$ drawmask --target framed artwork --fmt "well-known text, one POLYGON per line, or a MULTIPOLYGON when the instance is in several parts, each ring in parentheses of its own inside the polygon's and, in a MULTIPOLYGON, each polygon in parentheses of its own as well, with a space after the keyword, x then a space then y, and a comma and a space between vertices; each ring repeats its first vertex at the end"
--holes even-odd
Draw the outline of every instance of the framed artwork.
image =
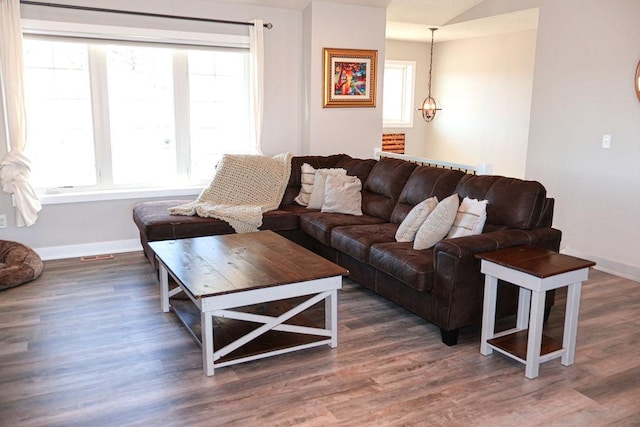
POLYGON ((377 50, 363 50, 323 48, 324 88, 323 107, 375 107, 376 95, 376 82, 377 50))

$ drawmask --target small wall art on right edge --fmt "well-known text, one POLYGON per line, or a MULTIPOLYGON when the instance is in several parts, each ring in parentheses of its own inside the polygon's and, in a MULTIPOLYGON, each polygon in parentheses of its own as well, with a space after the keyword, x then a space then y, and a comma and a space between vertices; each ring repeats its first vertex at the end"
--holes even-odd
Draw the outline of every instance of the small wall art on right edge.
POLYGON ((634 84, 636 95, 639 101, 640 101, 640 61, 639 61, 637 66, 635 75, 634 84))

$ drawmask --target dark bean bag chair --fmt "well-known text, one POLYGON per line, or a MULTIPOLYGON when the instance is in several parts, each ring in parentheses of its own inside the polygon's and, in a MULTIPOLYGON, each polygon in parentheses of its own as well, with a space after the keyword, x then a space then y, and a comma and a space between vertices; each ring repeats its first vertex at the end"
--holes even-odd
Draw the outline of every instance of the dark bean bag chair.
POLYGON ((43 269, 43 263, 39 255, 30 248, 17 242, 0 240, 0 290, 14 287, 28 282, 38 277, 41 273, 43 269))

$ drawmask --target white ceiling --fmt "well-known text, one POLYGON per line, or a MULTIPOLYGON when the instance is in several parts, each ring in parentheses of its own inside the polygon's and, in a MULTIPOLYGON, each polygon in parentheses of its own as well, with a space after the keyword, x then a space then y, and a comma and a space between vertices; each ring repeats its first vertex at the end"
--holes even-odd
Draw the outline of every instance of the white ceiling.
POLYGON ((444 24, 477 5, 484 0, 221 0, 230 3, 254 4, 262 6, 298 10, 302 10, 314 1, 320 1, 361 5, 366 6, 387 8, 387 19, 386 38, 391 39, 426 42, 431 40, 431 33, 429 28, 434 27, 440 28, 435 34, 436 42, 442 41, 486 36, 528 30, 537 28, 538 9, 532 9, 449 25, 444 24))
POLYGON ((482 2, 482 0, 392 0, 387 9, 387 21, 416 24, 432 27, 440 27, 455 17, 482 2))
POLYGON ((538 23, 538 9, 530 9, 520 11, 443 26, 433 25, 427 25, 387 20, 386 31, 386 38, 390 39, 414 41, 431 41, 430 26, 439 28, 435 35, 435 42, 488 36, 535 29, 538 23))

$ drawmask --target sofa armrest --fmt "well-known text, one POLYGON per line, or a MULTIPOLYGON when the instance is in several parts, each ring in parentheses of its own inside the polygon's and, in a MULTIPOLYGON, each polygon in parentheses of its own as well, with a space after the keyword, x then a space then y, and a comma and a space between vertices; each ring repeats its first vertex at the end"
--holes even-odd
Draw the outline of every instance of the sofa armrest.
MULTIPOLYGON (((550 227, 528 230, 509 229, 452 239, 446 239, 436 244, 434 248, 434 274, 432 286, 432 293, 435 305, 436 324, 443 325, 445 330, 451 330, 477 323, 481 317, 483 294, 484 275, 480 272, 480 260, 474 258, 476 254, 492 251, 508 247, 523 245, 529 245, 538 246, 557 251, 560 245, 561 231, 550 227)), ((504 302, 503 310, 509 312, 512 308, 513 302, 511 297, 504 302)), ((554 303, 551 297, 547 303, 554 303)), ((499 305, 498 309, 499 315, 501 310, 499 305)))
POLYGON ((559 247, 561 236, 561 231, 549 227, 528 230, 521 230, 515 229, 501 230, 482 234, 451 239, 446 239, 439 242, 435 245, 434 254, 437 257, 438 252, 445 252, 459 258, 466 256, 473 256, 480 253, 498 250, 503 248, 524 245, 538 246, 557 251, 559 247))

